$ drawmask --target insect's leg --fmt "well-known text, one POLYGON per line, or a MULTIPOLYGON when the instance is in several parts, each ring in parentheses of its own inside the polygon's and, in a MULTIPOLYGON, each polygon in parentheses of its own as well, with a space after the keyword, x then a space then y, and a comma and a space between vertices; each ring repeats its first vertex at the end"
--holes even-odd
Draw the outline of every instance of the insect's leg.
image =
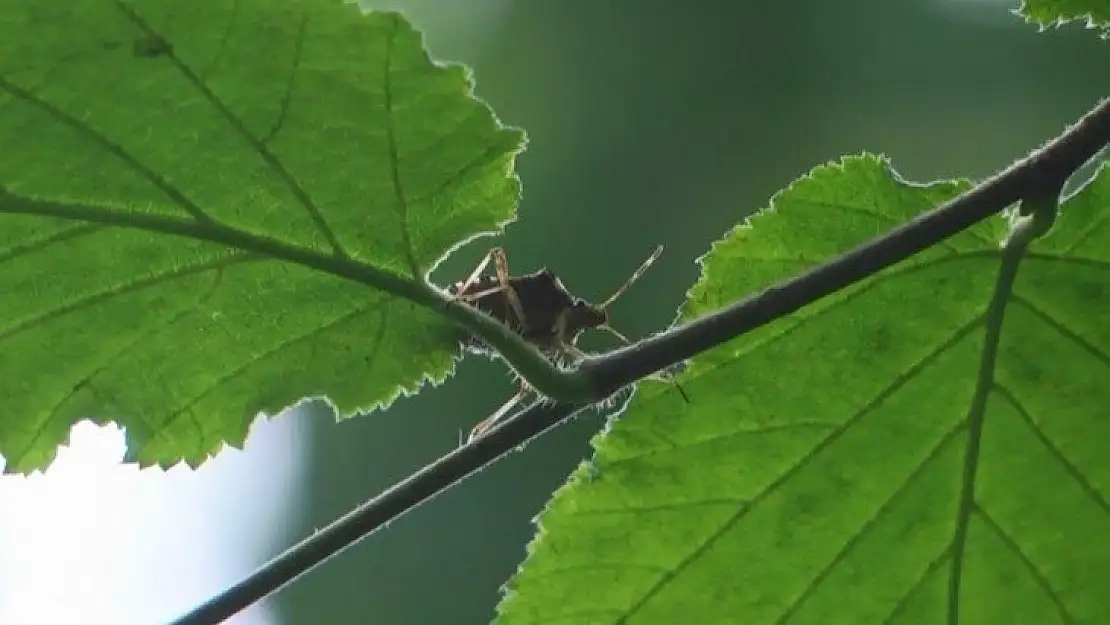
POLYGON ((518 404, 528 391, 528 388, 522 386, 521 389, 495 412, 490 416, 476 424, 471 430, 465 442, 470 443, 484 434, 501 420, 514 406, 518 404))
POLYGON ((499 252, 501 248, 491 248, 480 263, 476 267, 472 272, 467 279, 463 281, 459 288, 460 292, 464 291, 476 282, 477 282, 493 258, 495 253, 499 252))
POLYGON ((503 291, 509 287, 506 286, 497 286, 475 293, 464 293, 455 295, 455 299, 462 301, 476 301, 488 295, 503 291))
POLYGON ((507 260, 507 256, 501 247, 493 247, 487 254, 467 279, 458 284, 453 301, 474 301, 491 294, 505 291, 508 303, 519 327, 525 328, 525 319, 522 305, 518 295, 511 286, 510 277, 507 260), (477 293, 464 293, 467 289, 477 282, 491 261, 494 263, 497 285, 477 293))
POLYGON ((480 280, 483 273, 492 260, 499 259, 498 266, 504 268, 507 277, 507 263, 503 249, 494 247, 490 249, 482 260, 465 280, 457 283, 454 287, 454 294, 451 298, 451 302, 471 302, 479 300, 484 297, 508 289, 509 285, 508 279, 501 280, 499 275, 499 284, 495 286, 476 293, 466 293, 468 289, 480 280))
POLYGON ((518 327, 522 329, 526 328, 526 318, 518 295, 514 289, 510 286, 510 276, 507 261, 507 256, 502 248, 493 248, 490 252, 490 256, 494 263, 496 275, 499 286, 505 289, 505 294, 512 311, 516 318, 518 327))
MULTIPOLYGON (((678 391, 685 403, 690 404, 689 397, 683 388, 674 378, 674 374, 664 370, 645 377, 673 384, 676 390, 678 391)), ((579 360, 585 359, 589 356, 575 345, 564 341, 561 346, 563 351, 579 360)), ((604 325, 599 327, 608 331, 624 342, 625 344, 630 345, 631 341, 615 330, 608 326, 604 325)))
POLYGON ((564 342, 560 344, 560 349, 565 353, 571 356, 577 360, 583 360, 589 357, 589 355, 572 343, 564 342))

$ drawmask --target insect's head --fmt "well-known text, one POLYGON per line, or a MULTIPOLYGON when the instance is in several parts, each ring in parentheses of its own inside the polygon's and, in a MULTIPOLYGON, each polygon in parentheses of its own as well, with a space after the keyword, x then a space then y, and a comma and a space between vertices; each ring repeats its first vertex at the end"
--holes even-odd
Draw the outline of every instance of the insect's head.
POLYGON ((626 344, 632 343, 629 339, 609 325, 608 307, 622 295, 644 272, 661 254, 663 247, 659 246, 654 251, 641 265, 626 282, 600 304, 595 305, 581 299, 575 299, 574 303, 566 310, 564 322, 567 333, 572 340, 585 329, 599 329, 608 332, 626 344))
POLYGON ((573 339, 584 330, 593 328, 608 329, 609 316, 607 310, 603 307, 592 304, 584 300, 576 298, 574 302, 565 312, 564 324, 568 335, 573 339))

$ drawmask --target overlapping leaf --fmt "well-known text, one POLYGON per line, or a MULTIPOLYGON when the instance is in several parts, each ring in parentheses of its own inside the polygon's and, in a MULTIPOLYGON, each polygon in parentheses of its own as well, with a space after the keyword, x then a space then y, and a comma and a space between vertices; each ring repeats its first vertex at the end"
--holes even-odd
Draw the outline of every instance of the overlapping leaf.
MULTIPOLYGON (((999 274, 1006 220, 990 220, 853 287, 698 357, 680 379, 692 402, 688 407, 668 385, 644 383, 623 415, 595 441, 596 453, 555 496, 540 519, 540 532, 500 608, 499 625, 710 623, 779 624, 1058 624, 1110 622, 1110 367, 1110 172, 1105 171, 1065 205, 1053 231, 1029 251, 1007 300, 995 367, 984 367, 988 308, 999 274), (973 401, 978 390, 987 401, 980 409, 973 401)), ((957 181, 916 187, 900 181, 878 158, 857 157, 817 169, 774 198, 772 208, 731 232, 705 257, 703 278, 691 292, 682 314, 686 319, 717 308, 872 237, 967 188, 957 181)))
POLYGON ((1081 20, 1089 27, 1101 28, 1105 34, 1110 26, 1110 1, 1106 0, 1023 0, 1019 12, 1029 20, 1043 26, 1051 26, 1081 20))
POLYGON ((426 271, 457 241, 492 230, 512 217, 519 190, 511 166, 523 143, 520 131, 502 128, 485 105, 472 98, 466 70, 432 64, 414 30, 397 14, 365 14, 337 0, 179 2, 167 0, 45 2, 8 0, 0 12, 0 386, 0 450, 11 472, 47 466, 76 419, 114 420, 127 427, 130 455, 143 464, 199 463, 226 442, 239 445, 258 411, 275 412, 305 396, 326 395, 343 414, 389 402, 397 393, 446 376, 457 348, 447 325, 433 313, 395 294, 417 292, 426 271))

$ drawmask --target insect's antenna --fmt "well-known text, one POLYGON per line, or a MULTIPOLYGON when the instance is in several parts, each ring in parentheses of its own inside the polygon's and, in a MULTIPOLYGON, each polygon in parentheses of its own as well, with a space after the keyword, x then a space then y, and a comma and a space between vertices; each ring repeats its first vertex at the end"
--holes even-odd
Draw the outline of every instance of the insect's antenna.
MULTIPOLYGON (((624 284, 620 287, 602 303, 597 307, 604 310, 624 293, 634 282, 640 278, 647 269, 661 254, 663 250, 663 246, 659 245, 653 252, 627 280, 624 284)), ((615 329, 606 323, 598 327, 614 336, 626 345, 631 345, 632 341, 615 329)))
MULTIPOLYGON (((624 293, 637 279, 639 279, 649 266, 659 257, 663 250, 663 246, 659 245, 654 251, 641 265, 622 286, 615 291, 612 295, 599 305, 599 308, 605 309, 624 293)), ((608 330, 615 332, 611 329, 608 330)), ((627 342, 627 339, 623 339, 627 342)))
MULTIPOLYGON (((653 252, 628 279, 625 283, 597 307, 604 310, 625 292, 635 281, 639 279, 648 268, 661 254, 664 246, 660 245, 653 252)), ((685 403, 690 403, 690 399, 680 384, 672 376, 657 374, 660 379, 670 382, 680 394, 685 403)), ((606 323, 596 327, 609 333, 627 345, 631 345, 632 341, 606 323)))

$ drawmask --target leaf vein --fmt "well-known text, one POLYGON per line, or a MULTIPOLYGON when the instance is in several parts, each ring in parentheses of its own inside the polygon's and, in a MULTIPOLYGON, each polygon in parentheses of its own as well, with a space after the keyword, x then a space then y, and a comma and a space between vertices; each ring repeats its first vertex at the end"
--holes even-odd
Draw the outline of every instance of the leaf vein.
POLYGON ((261 353, 250 358, 208 385, 199 393, 180 406, 164 421, 155 430, 156 436, 163 439, 168 439, 167 431, 183 414, 188 413, 195 419, 193 408, 214 391, 238 378, 260 362, 273 357, 296 344, 316 337, 338 325, 365 313, 380 312, 381 308, 388 307, 389 301, 387 299, 364 306, 358 306, 334 319, 301 334, 289 337, 261 353))
POLYGON ((815 420, 806 420, 796 422, 768 425, 752 428, 740 428, 720 433, 688 442, 672 443, 670 447, 651 449, 638 454, 621 458, 605 463, 605 469, 658 456, 676 451, 683 451, 690 448, 710 444, 732 438, 738 438, 803 429, 813 429, 830 430, 839 427, 837 423, 815 420))
POLYGON ((602 615, 618 615, 622 613, 622 610, 618 608, 593 608, 570 611, 555 615, 528 621, 528 625, 544 625, 562 622, 571 623, 577 625, 587 621, 591 625, 603 625, 596 619, 602 615), (589 619, 583 622, 583 618, 589 619))
MULTIPOLYGON (((329 244, 334 254, 343 258, 350 258, 338 238, 309 194, 261 140, 253 135, 245 125, 194 71, 177 56, 171 48, 165 55, 186 81, 194 87, 226 122, 237 133, 254 149, 266 164, 285 184, 289 190, 298 200, 329 244)), ((116 0, 117 6, 135 25, 151 36, 161 38, 160 34, 149 25, 137 12, 123 4, 121 0, 116 0)))
POLYGON ((219 41, 216 47, 216 52, 213 56, 207 67, 200 71, 200 75, 203 80, 207 80, 212 72, 219 66, 227 49, 228 43, 231 39, 232 34, 238 26, 241 14, 242 0, 234 0, 231 12, 231 18, 227 20, 226 25, 219 41))
POLYGON ((307 28, 308 18, 305 14, 301 20, 295 45, 292 63, 277 117, 270 129, 259 141, 264 145, 268 145, 276 136, 283 126, 290 108, 292 95, 295 88, 296 78, 299 72, 302 59, 304 41, 307 36, 307 28))
POLYGON ((37 445, 45 431, 58 419, 62 417, 61 408, 83 388, 90 386, 93 379, 116 363, 138 345, 160 332, 164 332, 195 311, 197 306, 209 299, 216 291, 221 281, 223 273, 222 268, 217 270, 212 286, 206 293, 190 306, 179 311, 165 323, 151 324, 135 333, 131 340, 125 341, 121 349, 110 355, 98 366, 94 368, 77 381, 65 395, 55 402, 40 425, 36 428, 35 433, 22 452, 13 456, 13 463, 18 464, 20 459, 26 456, 37 445))
POLYGON ((164 193, 179 206, 192 216, 197 221, 209 225, 216 221, 166 179, 144 164, 135 156, 122 147, 91 127, 39 97, 0 76, 0 88, 12 95, 39 109, 62 124, 72 129, 92 142, 136 171, 144 178, 164 193))
POLYGON ((166 283, 178 279, 196 275, 215 270, 221 270, 230 265, 258 260, 256 256, 239 253, 198 264, 178 266, 169 271, 124 284, 111 287, 75 300, 59 307, 48 310, 5 329, 0 332, 0 343, 16 335, 72 313, 82 311, 115 297, 166 283))
POLYGON ((539 572, 531 573, 525 581, 530 584, 534 584, 540 581, 549 581, 553 578, 581 572, 595 572, 599 570, 613 570, 617 572, 630 571, 634 570, 657 574, 664 574, 669 570, 664 567, 656 565, 616 562, 592 562, 588 564, 571 565, 539 572))
POLYGON ((447 145, 451 143, 462 134, 472 120, 483 118, 483 112, 482 108, 474 108, 464 118, 453 124, 450 130, 440 133, 428 144, 416 151, 406 154, 403 161, 414 161, 418 162, 437 155, 447 145))
POLYGON ((1070 625, 1077 623, 1076 619, 1071 615, 1063 601, 1053 588, 1043 572, 1039 569, 1035 565, 1022 550, 1014 538, 1007 533, 992 516, 988 513, 976 502, 973 506, 973 511, 984 523, 989 530, 1018 558, 1037 584, 1054 605, 1063 623, 1070 625))
POLYGON ((1071 256, 1067 256, 1059 254, 1037 253, 1028 253, 1027 259, 1050 262, 1059 262, 1065 264, 1071 264, 1102 269, 1110 269, 1110 262, 1100 259, 1071 256))
POLYGON ((926 469, 957 436, 965 427, 966 423, 962 421, 948 431, 906 478, 862 525, 858 531, 852 536, 821 571, 814 577, 803 591, 786 609, 775 622, 776 625, 783 625, 792 617, 829 577, 838 565, 842 563, 863 538, 894 506, 916 480, 926 473, 926 469))
POLYGON ((632 507, 630 506, 618 508, 605 508, 577 509, 573 511, 573 517, 591 517, 627 514, 631 515, 670 511, 680 511, 689 508, 715 506, 747 506, 751 504, 751 500, 747 499, 725 497, 700 500, 691 500, 632 507))
POLYGON ((1103 215, 1092 223, 1087 230, 1080 234, 1068 247, 1063 250, 1063 255, 1069 255, 1084 244, 1100 230, 1105 227, 1107 223, 1110 223, 1110 216, 1103 215))
MULTIPOLYGON (((848 213, 855 213, 874 218, 894 226, 900 226, 904 223, 894 216, 885 214, 873 207, 855 205, 844 203, 828 202, 809 198, 798 200, 808 204, 842 211, 848 213)), ((979 233, 970 229, 965 231, 969 235, 974 237, 983 243, 994 246, 998 242, 991 241, 979 233)), ((946 248, 955 253, 961 253, 960 249, 953 245, 949 239, 940 242, 935 246, 946 248)))
POLYGON ((735 366, 740 357, 757 349, 766 347, 801 329, 804 324, 817 320, 822 315, 828 313, 848 304, 889 280, 952 262, 997 256, 997 252, 979 250, 972 252, 959 252, 949 255, 904 265, 880 274, 872 278, 852 289, 846 289, 837 300, 834 295, 827 300, 822 300, 806 308, 813 308, 809 313, 804 309, 779 319, 775 323, 785 326, 778 332, 748 343, 744 348, 734 353, 734 358, 724 365, 715 366, 707 368, 690 379, 695 379, 719 368, 735 366))
POLYGON ((495 156, 501 152, 501 146, 493 144, 455 171, 447 175, 441 183, 435 188, 421 195, 414 197, 406 203, 409 205, 416 205, 438 196, 468 173, 471 171, 492 161, 491 156, 495 156))
POLYGON ((947 625, 959 625, 960 597, 962 589, 963 566, 968 528, 974 502, 982 438, 990 392, 993 387, 996 363, 1006 310, 1013 293, 1013 287, 1027 244, 1017 244, 1005 248, 985 317, 985 336, 982 344, 975 388, 966 416, 968 427, 960 494, 957 509, 952 542, 953 552, 949 574, 947 616, 947 625))
POLYGON ((377 364, 381 345, 387 333, 388 325, 388 320, 392 307, 384 304, 381 308, 377 330, 371 340, 371 342, 367 349, 368 354, 365 361, 364 377, 370 379, 373 370, 377 364))
POLYGON ((856 423, 876 408, 932 363, 976 329, 984 316, 980 315, 962 326, 932 352, 899 374, 890 384, 828 436, 819 442, 788 469, 752 498, 750 506, 739 510, 722 524, 720 528, 706 539, 672 569, 671 573, 649 588, 618 622, 623 623, 641 609, 682 571, 703 555, 707 550, 750 511, 756 508, 762 501, 775 492, 795 474, 841 437, 856 423))
POLYGON ((1014 302, 1020 304, 1063 337, 1087 352, 1106 367, 1110 369, 1110 355, 1103 351, 1097 346, 1071 331, 1066 325, 1058 321, 1048 313, 1038 307, 1031 301, 1015 293, 1012 297, 1014 302))
POLYGON ((1057 447, 1036 422, 1029 411, 1009 388, 999 383, 995 383, 996 390, 1015 410, 1037 439, 1063 468, 1068 475, 1077 483, 1094 504, 1110 517, 1110 504, 1090 482, 1075 464, 1057 447))
POLYGON ((47 249, 57 244, 66 242, 101 231, 106 227, 98 224, 85 223, 80 225, 57 231, 39 239, 22 242, 0 252, 0 263, 8 262, 22 256, 47 249))
POLYGON ((931 575, 937 573, 944 564, 951 559, 953 546, 950 542, 938 555, 934 560, 930 562, 916 582, 912 584, 897 602, 892 610, 883 621, 882 625, 891 625, 909 603, 909 602, 925 583, 931 575))
POLYGON ((321 253, 317 250, 298 246, 266 235, 260 235, 221 225, 200 224, 190 220, 183 220, 152 213, 126 213, 92 205, 33 199, 13 194, 0 187, 0 213, 59 217, 64 219, 93 222, 153 233, 166 234, 214 243, 239 251, 248 252, 299 265, 398 296, 430 309, 441 304, 440 294, 423 284, 368 263, 321 253))
POLYGON ((399 26, 398 18, 395 14, 392 19, 391 31, 387 37, 384 56, 383 91, 385 114, 385 126, 388 149, 388 159, 395 198, 395 208, 399 218, 402 242, 408 265, 413 278, 420 280, 420 271, 411 237, 409 219, 409 209, 402 184, 399 166, 399 160, 394 119, 392 72, 392 57, 399 26))

